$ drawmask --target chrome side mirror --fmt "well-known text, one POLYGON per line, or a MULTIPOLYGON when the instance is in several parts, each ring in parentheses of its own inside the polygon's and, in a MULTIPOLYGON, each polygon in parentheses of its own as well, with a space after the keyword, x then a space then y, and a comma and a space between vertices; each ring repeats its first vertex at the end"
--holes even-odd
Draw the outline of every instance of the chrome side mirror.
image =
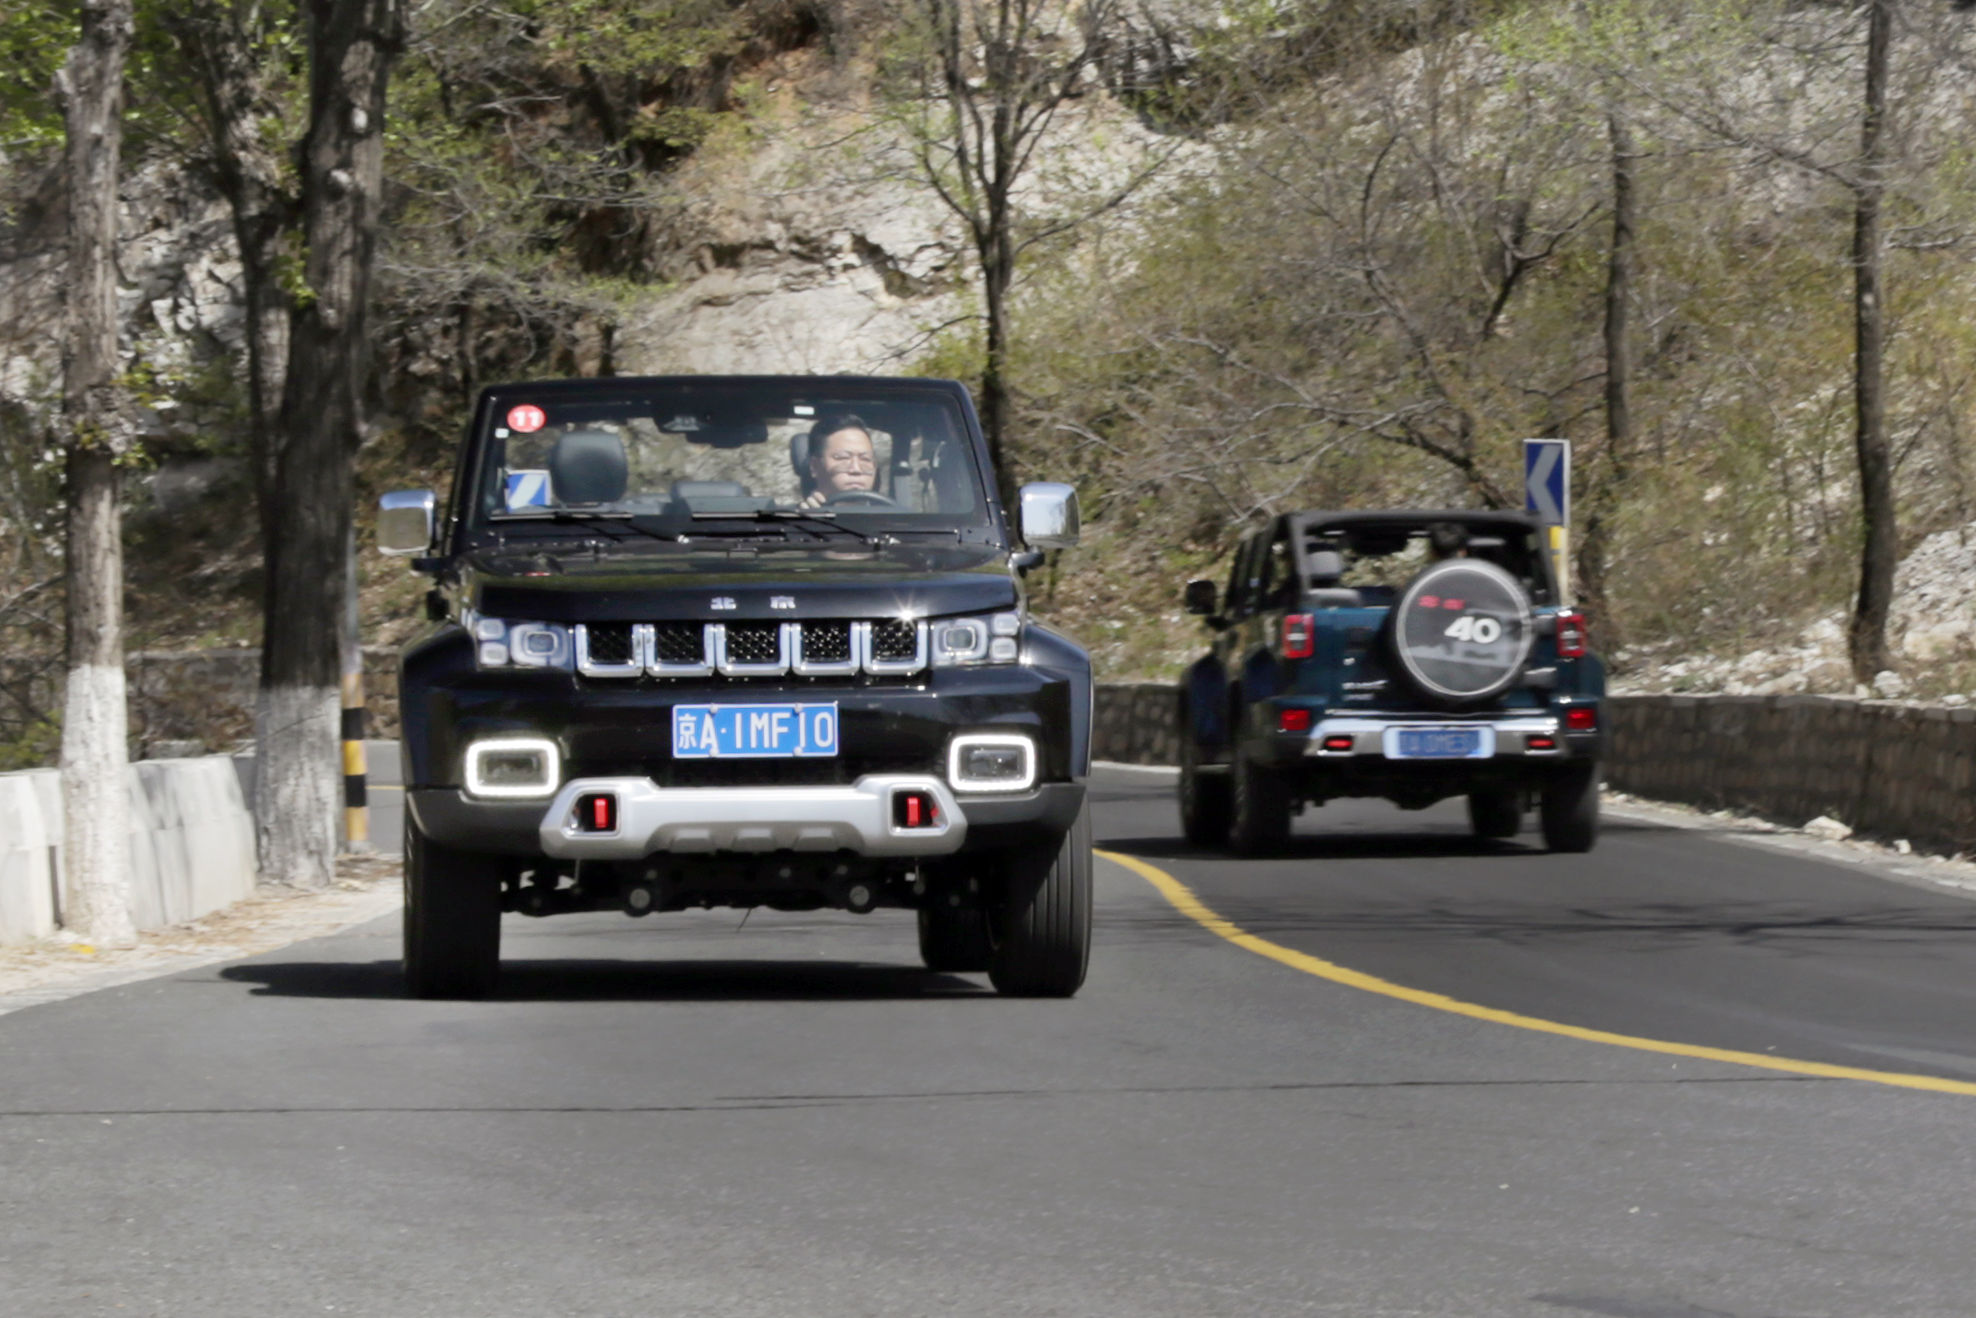
POLYGON ((1081 530, 1081 519, 1076 489, 1071 485, 1053 482, 1037 482, 1023 485, 1019 493, 1019 523, 1022 539, 1031 548, 1041 550, 1070 548, 1078 543, 1081 530))
POLYGON ((434 533, 436 498, 431 490, 386 492, 381 498, 377 524, 377 545, 380 552, 390 556, 426 555, 431 545, 434 533))

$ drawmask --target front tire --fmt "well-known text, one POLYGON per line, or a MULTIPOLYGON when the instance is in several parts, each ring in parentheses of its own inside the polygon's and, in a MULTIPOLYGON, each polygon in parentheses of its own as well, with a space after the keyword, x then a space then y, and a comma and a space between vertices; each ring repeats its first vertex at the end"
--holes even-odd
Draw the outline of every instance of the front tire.
POLYGON ((917 913, 920 955, 927 970, 940 973, 980 973, 990 969, 993 948, 986 913, 976 906, 957 907, 922 907, 917 913))
POLYGON ((1235 852, 1247 856, 1264 855, 1280 849, 1289 836, 1293 806, 1290 788, 1281 776, 1243 756, 1238 748, 1234 753, 1231 771, 1233 800, 1230 839, 1235 852))
POLYGON ((1522 827, 1523 803, 1516 789, 1498 789, 1475 790, 1467 794, 1468 811, 1473 832, 1479 839, 1507 839, 1515 836, 1522 827))
POLYGON ((1225 775, 1203 775, 1200 770, 1200 749, 1185 720, 1183 722, 1178 803, 1184 835, 1189 843, 1199 847, 1218 848, 1227 845, 1231 824, 1231 798, 1229 778, 1225 775))
POLYGON ((1090 807, 1087 799, 1073 824, 1056 845, 1013 853, 1008 859, 1002 909, 996 914, 995 940, 987 968, 992 985, 1004 996, 1068 998, 1076 993, 1086 977, 1091 933, 1093 893, 1090 807))
POLYGON ((426 838, 406 810, 404 852, 403 964, 407 990, 411 996, 429 999, 471 999, 489 996, 498 984, 502 878, 496 857, 455 850, 426 838))
POLYGON ((1552 852, 1581 853, 1592 850, 1598 836, 1600 815, 1599 782, 1596 764, 1587 764, 1543 788, 1540 800, 1541 829, 1546 845, 1552 852))

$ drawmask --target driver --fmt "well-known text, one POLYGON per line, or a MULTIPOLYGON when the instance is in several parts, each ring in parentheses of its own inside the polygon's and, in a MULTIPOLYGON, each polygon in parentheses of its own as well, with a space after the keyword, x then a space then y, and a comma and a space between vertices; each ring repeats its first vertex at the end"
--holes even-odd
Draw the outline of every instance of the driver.
POLYGON ((860 492, 877 493, 877 465, 875 448, 869 427, 855 414, 822 419, 812 428, 809 452, 809 478, 814 490, 801 502, 803 507, 819 506, 847 493, 860 492))

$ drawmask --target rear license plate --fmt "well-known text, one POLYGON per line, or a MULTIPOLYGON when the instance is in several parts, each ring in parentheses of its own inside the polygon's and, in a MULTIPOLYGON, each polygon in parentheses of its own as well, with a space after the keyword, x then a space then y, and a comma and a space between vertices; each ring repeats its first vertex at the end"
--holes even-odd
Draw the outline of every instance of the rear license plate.
POLYGON ((673 708, 673 754, 675 758, 800 758, 837 756, 839 743, 839 720, 836 702, 728 705, 680 705, 673 708))
POLYGON ((1388 728, 1385 733, 1384 753, 1387 758, 1413 759, 1490 758, 1494 753, 1494 729, 1486 727, 1422 727, 1418 728, 1388 728))

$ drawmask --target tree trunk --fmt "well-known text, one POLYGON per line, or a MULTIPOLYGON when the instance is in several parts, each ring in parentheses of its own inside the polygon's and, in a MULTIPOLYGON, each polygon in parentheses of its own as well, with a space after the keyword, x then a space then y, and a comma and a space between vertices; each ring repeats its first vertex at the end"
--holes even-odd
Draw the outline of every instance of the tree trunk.
POLYGON ((306 0, 311 79, 309 125, 301 151, 307 294, 293 313, 268 525, 280 531, 268 543, 256 786, 261 863, 264 878, 297 886, 324 886, 332 877, 342 793, 338 632, 345 605, 344 553, 352 517, 354 456, 362 429, 362 402, 369 363, 366 320, 382 180, 383 128, 390 63, 402 42, 405 0, 306 0))
POLYGON ((1007 297, 1012 271, 1002 252, 1006 247, 1006 235, 1001 243, 989 242, 981 253, 986 317, 986 348, 981 387, 981 418, 999 495, 1009 516, 1015 516, 1013 472, 1007 465, 1005 440, 1010 409, 1007 376, 1007 297))
POLYGON ((1883 372, 1884 322, 1881 283, 1882 252, 1881 207, 1885 184, 1884 144, 1892 0, 1870 0, 1866 85, 1859 178, 1855 186, 1855 226, 1854 241, 1856 348, 1856 447, 1862 500, 1863 536, 1857 602, 1848 640, 1854 679, 1865 684, 1892 665, 1886 634, 1896 568, 1897 534, 1891 453, 1885 426, 1883 372))
POLYGON ((131 0, 84 0, 80 39, 63 70, 69 184, 68 298, 64 350, 64 401, 67 427, 67 625, 68 677, 62 745, 64 924, 99 946, 128 946, 136 941, 130 906, 129 798, 122 623, 123 582, 117 461, 129 438, 119 398, 115 268, 124 66, 133 31, 131 0))
POLYGON ((1599 620, 1602 647, 1615 650, 1621 643, 1609 605, 1606 576, 1613 519, 1623 495, 1634 438, 1630 410, 1630 310, 1636 242, 1636 209, 1633 169, 1636 153, 1630 125, 1622 109, 1615 107, 1608 114, 1612 177, 1612 230, 1605 295, 1604 339, 1606 370, 1604 395, 1607 433, 1599 479, 1591 491, 1578 557, 1580 588, 1589 612, 1599 620))

